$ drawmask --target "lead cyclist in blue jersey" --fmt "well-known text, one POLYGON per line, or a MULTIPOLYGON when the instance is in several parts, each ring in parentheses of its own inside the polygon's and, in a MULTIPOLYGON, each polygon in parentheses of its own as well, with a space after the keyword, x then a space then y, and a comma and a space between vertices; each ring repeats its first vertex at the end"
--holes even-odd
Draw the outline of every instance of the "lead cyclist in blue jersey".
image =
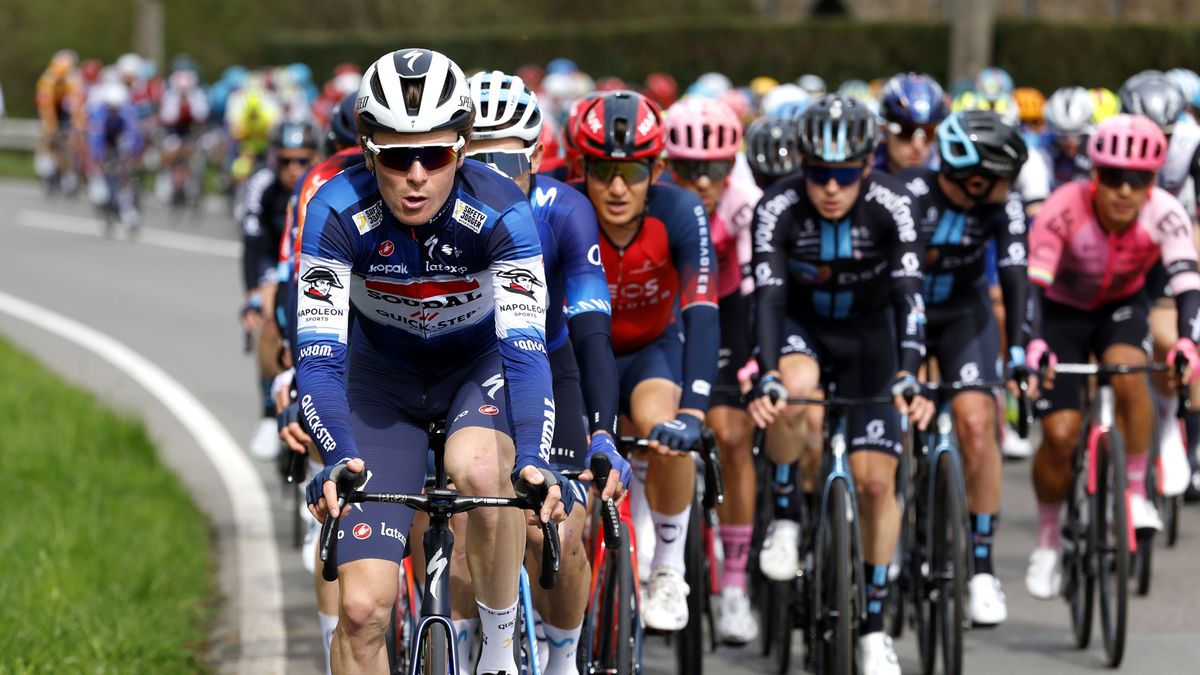
MULTIPOLYGON (((611 340, 611 305, 607 279, 600 261, 597 220, 590 202, 576 190, 548 176, 535 175, 545 149, 538 143, 543 122, 536 95, 528 90, 521 78, 495 71, 476 74, 470 79, 472 98, 476 107, 475 127, 466 154, 511 177, 529 197, 542 245, 548 289, 547 345, 553 378, 557 416, 551 462, 555 469, 586 469, 593 453, 605 453, 614 467, 607 479, 604 497, 619 498, 632 475, 627 462, 616 450, 613 434, 617 423, 618 385, 611 340)), ((546 675, 577 675, 576 653, 588 597, 590 573, 583 537, 587 509, 575 507, 560 526, 562 565, 556 588, 550 593, 533 587, 535 609, 540 613, 550 651, 546 675)), ((539 565, 540 529, 531 526, 527 533, 532 545, 525 564, 539 565)), ((575 499, 586 498, 582 490, 576 490, 575 499)), ((571 490, 563 486, 569 502, 571 490)))
MULTIPOLYGON (((541 512, 531 518, 563 520, 560 488, 548 470, 555 413, 545 341, 546 287, 541 248, 528 201, 510 179, 460 155, 472 128, 474 113, 466 78, 456 64, 438 52, 404 48, 381 57, 366 72, 359 91, 357 125, 367 164, 346 170, 324 185, 309 203, 301 245, 297 318, 297 386, 302 417, 327 466, 311 482, 307 496, 315 517, 323 518, 337 497, 330 473, 339 464, 367 475, 367 490, 389 492, 417 492, 425 476, 428 421, 447 419, 446 470, 463 494, 513 496, 512 478, 518 475, 532 485, 551 483, 541 512)), ((332 672, 384 672, 387 667, 383 638, 397 589, 398 570, 412 518, 407 509, 368 504, 343 509, 340 525, 340 618, 332 646, 332 672)), ((516 673, 510 645, 516 616, 518 574, 525 545, 521 516, 511 510, 472 511, 468 521, 467 563, 474 581, 485 640, 478 673, 516 673)))

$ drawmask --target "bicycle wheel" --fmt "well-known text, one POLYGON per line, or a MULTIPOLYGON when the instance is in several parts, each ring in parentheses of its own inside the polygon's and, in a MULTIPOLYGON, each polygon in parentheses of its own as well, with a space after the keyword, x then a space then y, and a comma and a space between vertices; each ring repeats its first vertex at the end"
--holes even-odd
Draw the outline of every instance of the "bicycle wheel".
POLYGON ((419 672, 430 675, 448 673, 450 660, 449 650, 454 648, 453 637, 448 634, 446 626, 438 621, 432 621, 427 624, 425 636, 422 642, 420 656, 421 662, 419 672))
POLYGON ((1129 536, 1127 506, 1127 479, 1123 441, 1116 429, 1111 429, 1101 437, 1096 459, 1096 491, 1093 496, 1091 532, 1092 542, 1096 556, 1095 565, 1099 588, 1099 597, 1102 634, 1109 667, 1118 667, 1123 657, 1127 615, 1129 569, 1129 536))
POLYGON ((769 636, 770 647, 776 672, 782 675, 789 671, 791 662, 791 641, 793 629, 793 615, 791 609, 793 597, 794 582, 782 582, 772 581, 769 585, 769 601, 771 608, 769 623, 770 637, 769 636))
POLYGON ((1170 547, 1174 547, 1177 541, 1180 513, 1183 500, 1182 496, 1177 495, 1167 498, 1167 507, 1165 513, 1166 546, 1170 547))
POLYGON ((930 548, 929 529, 931 502, 928 498, 930 476, 927 462, 923 462, 925 468, 916 484, 916 494, 921 496, 914 499, 914 529, 911 549, 909 553, 908 576, 911 619, 910 623, 915 632, 922 675, 930 675, 935 668, 938 639, 937 616, 934 605, 930 600, 930 595, 934 590, 931 581, 932 552, 930 548))
MULTIPOLYGON (((929 598, 931 625, 940 625, 944 672, 948 675, 957 675, 962 672, 962 643, 965 621, 964 607, 965 579, 968 573, 965 490, 961 484, 961 474, 950 452, 941 452, 937 458, 935 486, 931 524, 934 524, 929 598)), ((931 651, 929 664, 935 660, 931 651)))
MULTIPOLYGON (((1087 478, 1085 469, 1087 449, 1082 443, 1073 460, 1072 480, 1066 505, 1066 522, 1063 528, 1063 594, 1070 608, 1074 641, 1077 649, 1084 649, 1089 645, 1093 624, 1096 574, 1094 565, 1088 563, 1092 552, 1090 537, 1090 499, 1086 490, 1087 478)), ((1089 429, 1088 425, 1084 424, 1083 429, 1089 429)))
POLYGON ((688 526, 685 548, 685 580, 689 589, 687 601, 689 615, 687 624, 676 636, 676 651, 677 671, 682 675, 700 674, 703 669, 703 630, 706 587, 706 576, 703 534, 701 524, 703 516, 703 508, 698 498, 693 500, 688 526))
POLYGON ((614 552, 617 565, 615 591, 615 598, 617 605, 617 614, 615 627, 616 647, 616 659, 614 672, 618 675, 629 675, 640 672, 641 631, 639 598, 635 582, 630 544, 630 534, 627 524, 622 522, 620 528, 622 545, 614 552))
POLYGON ((853 671, 853 639, 855 615, 851 607, 851 529, 847 514, 849 496, 846 481, 838 479, 829 484, 829 498, 824 521, 818 526, 813 595, 814 603, 810 642, 814 653, 814 672, 835 675, 851 675, 853 671))
POLYGON ((889 598, 888 621, 888 632, 895 640, 903 636, 905 621, 911 618, 906 615, 906 605, 911 596, 913 570, 910 561, 916 542, 916 510, 914 497, 918 478, 915 466, 919 461, 906 452, 902 457, 898 472, 897 491, 902 511, 901 530, 898 544, 897 557, 900 562, 899 573, 889 598))
MULTIPOLYGON (((1136 532, 1137 547, 1132 560, 1134 575, 1137 579, 1135 591, 1140 597, 1148 594, 1150 587, 1152 573, 1153 553, 1153 531, 1136 532)), ((1145 482, 1146 493, 1159 513, 1166 513, 1168 499, 1158 492, 1157 462, 1152 454, 1148 461, 1145 482)))

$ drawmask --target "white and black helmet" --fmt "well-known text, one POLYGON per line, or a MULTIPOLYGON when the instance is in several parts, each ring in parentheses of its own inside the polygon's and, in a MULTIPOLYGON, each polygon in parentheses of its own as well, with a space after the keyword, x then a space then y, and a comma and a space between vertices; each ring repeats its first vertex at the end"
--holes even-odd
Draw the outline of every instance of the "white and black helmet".
POLYGON ((540 137, 543 121, 536 95, 528 89, 520 77, 506 74, 500 71, 478 73, 470 78, 469 82, 471 98, 475 107, 474 127, 471 136, 472 140, 485 140, 515 138, 522 140, 528 148, 537 142, 540 137))
POLYGON ((1094 101, 1090 92, 1081 86, 1059 88, 1047 100, 1044 115, 1051 132, 1057 136, 1080 136, 1089 132, 1093 119, 1094 101))
POLYGON ((370 131, 383 130, 404 133, 420 133, 465 126, 469 122, 473 109, 467 80, 460 68, 445 55, 431 50, 414 48, 398 50, 385 55, 370 66, 362 79, 358 92, 357 113, 363 127, 370 131), (418 87, 421 92, 416 106, 409 106, 405 99, 406 85, 418 87))

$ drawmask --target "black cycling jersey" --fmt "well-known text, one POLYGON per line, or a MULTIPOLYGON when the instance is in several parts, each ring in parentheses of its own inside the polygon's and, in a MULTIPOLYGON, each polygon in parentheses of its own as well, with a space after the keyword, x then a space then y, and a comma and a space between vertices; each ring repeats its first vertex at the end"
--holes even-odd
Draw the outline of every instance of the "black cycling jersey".
POLYGON ((777 369, 784 332, 784 314, 806 323, 854 319, 892 307, 899 342, 900 368, 915 373, 924 354, 924 303, 922 297, 922 252, 912 208, 913 199, 900 180, 874 172, 859 183, 860 194, 846 217, 834 223, 821 217, 807 195, 804 176, 782 178, 767 190, 755 211, 753 264, 756 284, 756 332, 760 349, 758 356, 762 372, 777 369))
POLYGON ((936 169, 912 168, 897 174, 915 198, 914 210, 921 239, 925 247, 924 264, 924 300, 931 309, 936 306, 978 301, 978 285, 986 283, 985 258, 988 240, 995 239, 996 264, 1007 317, 1005 333, 1009 345, 1024 345, 1022 322, 1027 296, 1027 229, 1020 195, 1010 190, 1004 205, 982 205, 964 211, 950 202, 940 187, 936 169))
POLYGON ((243 277, 246 291, 265 284, 274 284, 277 280, 275 274, 279 257, 280 242, 286 226, 286 211, 291 192, 279 182, 274 171, 266 167, 252 175, 246 185, 245 215, 242 220, 243 232, 243 277))

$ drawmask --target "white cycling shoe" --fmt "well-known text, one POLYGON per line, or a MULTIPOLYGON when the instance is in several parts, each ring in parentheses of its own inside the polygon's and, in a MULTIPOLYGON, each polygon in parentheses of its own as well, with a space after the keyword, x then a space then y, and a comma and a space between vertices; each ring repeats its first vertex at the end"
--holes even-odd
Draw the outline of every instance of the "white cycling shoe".
POLYGON ((760 569, 767 578, 777 581, 789 581, 795 579, 800 570, 799 549, 800 526, 798 522, 789 520, 774 520, 768 526, 759 556, 760 569))
POLYGON ((649 628, 662 631, 681 631, 688 623, 689 613, 686 599, 690 589, 680 573, 672 567, 661 565, 653 569, 643 596, 642 609, 644 625, 649 628))
POLYGON ((1160 446, 1162 478, 1162 493, 1167 496, 1175 496, 1184 494, 1188 487, 1191 477, 1191 468, 1188 461, 1187 452, 1180 431, 1178 421, 1171 419, 1169 423, 1164 425, 1160 446))
POLYGON ((1153 503, 1141 495, 1130 493, 1129 498, 1129 516, 1136 530, 1147 530, 1160 531, 1164 528, 1161 518, 1153 503))
POLYGON ((727 644, 743 645, 752 641, 758 637, 758 626, 755 616, 751 611, 749 599, 743 590, 736 587, 730 586, 722 590, 718 602, 718 614, 717 631, 720 641, 727 644))
POLYGON ((270 417, 262 417, 256 425, 252 435, 249 448, 251 456, 255 459, 265 461, 274 459, 278 456, 281 442, 279 438, 277 421, 270 417))
POLYGON ((1007 459, 1026 459, 1032 456, 1033 452, 1033 448, 1032 444, 1028 439, 1024 439, 1019 436, 1016 430, 1012 425, 1008 425, 1004 432, 1002 444, 1002 454, 1007 459))
POLYGON ((1025 581, 1028 592, 1036 598, 1044 600, 1054 599, 1058 596, 1061 590, 1062 575, 1061 570, 1061 553, 1058 549, 1044 548, 1035 548, 1030 556, 1025 581))
POLYGON ((858 642, 859 654, 859 661, 862 675, 901 675, 901 670, 891 637, 884 630, 867 634, 860 637, 858 642))
POLYGON ((994 626, 1003 623, 1007 618, 1007 612, 1006 599, 998 579, 993 574, 981 573, 973 576, 969 582, 970 613, 973 624, 977 626, 994 626))

